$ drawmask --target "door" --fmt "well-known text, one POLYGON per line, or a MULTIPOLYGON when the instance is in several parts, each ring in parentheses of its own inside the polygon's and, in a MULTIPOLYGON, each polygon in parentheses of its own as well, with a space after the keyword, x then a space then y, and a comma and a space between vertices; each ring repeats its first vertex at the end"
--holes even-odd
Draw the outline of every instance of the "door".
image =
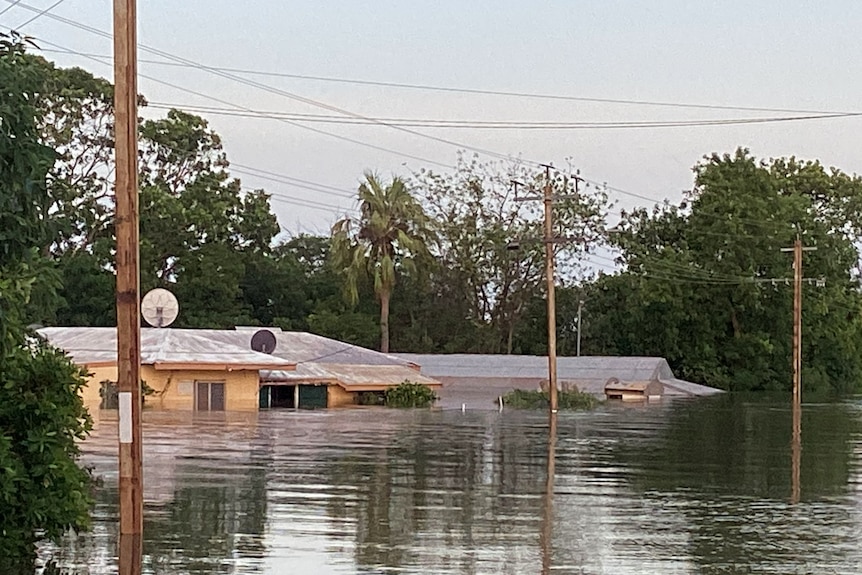
POLYGON ((301 385, 299 388, 299 407, 303 409, 327 408, 327 385, 301 385))
POLYGON ((205 382, 197 381, 195 388, 195 409, 198 411, 224 411, 225 407, 225 386, 224 382, 205 382))

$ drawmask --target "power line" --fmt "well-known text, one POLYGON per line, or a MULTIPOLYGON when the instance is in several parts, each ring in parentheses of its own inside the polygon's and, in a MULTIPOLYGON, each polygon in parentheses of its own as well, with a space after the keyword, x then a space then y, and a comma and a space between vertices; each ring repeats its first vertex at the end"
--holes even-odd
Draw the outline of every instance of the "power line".
MULTIPOLYGON (((250 82, 231 74, 219 73, 217 69, 201 64, 146 46, 141 46, 144 50, 229 79, 317 106, 350 116, 411 133, 421 137, 430 139, 495 157, 511 160, 516 159, 508 155, 436 137, 375 120, 371 118, 293 94, 256 82, 250 82)), ((425 158, 386 148, 309 126, 283 118, 275 118, 279 121, 314 132, 374 149, 448 168, 453 166, 425 158)), ((255 112, 249 108, 206 94, 192 90, 152 77, 140 74, 140 76, 155 82, 247 112, 255 112)), ((48 17, 106 38, 110 38, 110 34, 76 21, 54 15, 48 13, 48 17)), ((605 189, 646 200, 657 204, 660 200, 606 185, 605 189)), ((42 41, 48 45, 106 64, 102 59, 69 49, 48 41, 42 41)), ((538 162, 522 159, 521 161, 535 165, 543 165, 538 162)), ((38 9, 22 4, 21 7, 33 11, 38 9)))
MULTIPOLYGON (((317 107, 358 119, 366 120, 408 134, 501 159, 512 159, 511 155, 498 152, 423 133, 410 128, 402 127, 378 121, 364 115, 290 92, 259 82, 253 81, 231 73, 221 71, 216 68, 155 48, 139 43, 139 48, 153 54, 233 81, 312 106, 317 107)), ((106 38, 111 38, 110 34, 99 29, 70 19, 51 14, 47 15, 52 19, 106 38)), ((331 133, 325 132, 287 120, 281 120, 308 129, 332 135, 331 133)), ((228 102, 227 105, 250 112, 247 107, 241 106, 228 102)), ((538 166, 545 165, 540 162, 522 159, 521 161, 538 166)), ((32 11, 38 9, 21 3, 21 7, 32 11)), ((438 164, 440 163, 423 159, 422 161, 438 164)), ((206 97, 219 101, 214 98, 206 97)))
POLYGON ((344 198, 350 198, 355 196, 354 192, 344 189, 286 175, 238 163, 231 162, 230 167, 233 172, 241 173, 261 179, 282 183, 312 190, 344 198))
POLYGON ((361 119, 349 119, 342 116, 288 112, 253 110, 247 112, 224 108, 155 102, 149 102, 148 106, 155 109, 167 109, 178 108, 194 112, 229 116, 264 119, 287 119, 299 122, 320 123, 347 125, 382 125, 388 127, 415 127, 476 130, 480 129, 557 130, 635 129, 724 126, 746 124, 756 124, 841 118, 862 116, 862 113, 748 118, 704 119, 664 121, 625 121, 603 122, 515 121, 452 120, 428 118, 395 118, 369 117, 361 119))
MULTIPOLYGON (((61 4, 64 0, 57 0, 56 2, 43 10, 39 12, 23 23, 17 26, 16 29, 19 30, 25 27, 46 14, 61 4)), ((14 6, 18 2, 15 2, 14 6)))
POLYGON ((23 0, 6 0, 11 4, 2 10, 0 10, 0 16, 1 16, 9 11, 22 1, 23 0))
MULTIPOLYGON (((639 106, 646 106, 685 109, 762 112, 801 114, 856 114, 851 112, 773 107, 763 107, 659 101, 632 99, 577 96, 572 95, 535 93, 433 85, 332 77, 225 67, 211 66, 212 69, 230 73, 337 83, 416 90, 523 98, 639 106)), ((142 59, 138 62, 171 67, 189 67, 189 64, 142 59)))
MULTIPOLYGON (((403 157, 412 159, 446 168, 452 168, 452 165, 419 156, 369 143, 324 130, 304 125, 300 123, 285 119, 277 120, 289 125, 351 143, 403 157)), ((239 110, 249 111, 250 109, 244 106, 204 93, 180 86, 154 77, 139 73, 138 76, 168 87, 229 106, 239 110)), ((97 62, 103 65, 109 65, 107 61, 94 57, 88 56, 47 40, 39 39, 39 43, 60 48, 97 62)), ((107 34, 99 31, 98 35, 103 35, 107 34)))

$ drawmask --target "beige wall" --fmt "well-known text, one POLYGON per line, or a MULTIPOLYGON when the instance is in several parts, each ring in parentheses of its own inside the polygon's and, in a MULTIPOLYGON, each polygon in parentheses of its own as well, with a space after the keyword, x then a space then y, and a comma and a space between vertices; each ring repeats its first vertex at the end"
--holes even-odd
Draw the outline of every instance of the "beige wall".
POLYGON ((355 404, 356 394, 347 391, 339 385, 332 384, 327 387, 328 396, 327 397, 327 406, 329 408, 355 404))
POLYGON ((88 368, 88 373, 87 384, 82 391, 82 398, 86 407, 91 411, 98 410, 101 402, 100 390, 102 381, 106 380, 113 381, 117 381, 117 370, 116 366, 111 366, 107 367, 100 367, 88 368))
MULTIPOLYGON (((259 402, 259 375, 257 371, 201 371, 185 370, 169 371, 157 370, 150 366, 141 366, 141 377, 154 392, 145 398, 145 406, 151 409, 192 411, 194 407, 194 389, 196 381, 225 382, 225 407, 227 411, 257 411, 259 402)), ((99 391, 103 380, 117 381, 117 367, 89 368, 90 374, 87 385, 82 392, 84 402, 90 412, 96 415, 100 405, 99 391)))

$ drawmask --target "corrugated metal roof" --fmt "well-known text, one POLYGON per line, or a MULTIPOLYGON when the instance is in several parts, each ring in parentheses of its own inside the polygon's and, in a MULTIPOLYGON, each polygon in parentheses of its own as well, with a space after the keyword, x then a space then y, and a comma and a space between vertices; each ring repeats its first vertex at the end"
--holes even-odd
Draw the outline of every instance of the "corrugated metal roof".
POLYGON ((324 364, 323 364, 310 362, 298 364, 296 371, 261 371, 261 382, 273 382, 300 383, 304 382, 329 383, 336 383, 349 390, 353 388, 383 388, 400 384, 406 380, 430 386, 437 386, 441 385, 438 381, 423 375, 411 368, 405 366, 395 365, 324 364))
MULTIPOLYGON (((462 354, 396 354, 401 358, 421 367, 421 373, 444 382, 451 391, 471 386, 470 382, 495 393, 503 392, 520 387, 536 387, 539 382, 548 380, 548 361, 546 356, 462 354)), ((604 386, 610 378, 631 382, 660 381, 665 385, 665 395, 693 396, 708 395, 722 392, 714 388, 676 379, 665 359, 652 357, 583 356, 579 357, 557 357, 557 378, 561 385, 565 382, 576 385, 580 390, 600 396, 604 394, 604 386)))
MULTIPOLYGON (((155 328, 142 328, 142 363, 146 365, 171 364, 223 364, 227 366, 242 364, 260 366, 262 381, 332 383, 341 385, 347 389, 383 388, 401 383, 406 380, 433 386, 441 385, 435 379, 421 374, 406 360, 312 334, 300 332, 286 332, 276 328, 267 328, 276 336, 277 344, 272 356, 251 350, 251 338, 259 328, 241 328, 234 330, 155 328)), ((39 330, 52 344, 66 351, 76 362, 86 365, 116 362, 116 328, 66 327, 54 327, 39 330)))
MULTIPOLYGON (((288 369, 294 363, 283 358, 256 352, 251 349, 212 340, 193 330, 141 328, 141 363, 145 365, 174 364, 198 364, 236 366, 255 366, 288 369)), ((117 336, 115 328, 80 327, 55 327, 39 329, 39 333, 48 339, 51 344, 65 351, 78 363, 86 365, 115 362, 117 355, 117 336)))
POLYGON ((241 326, 233 330, 179 330, 196 332, 209 339, 243 347, 250 349, 252 336, 257 330, 266 329, 275 335, 277 343, 272 355, 298 363, 310 362, 327 364, 384 365, 408 365, 408 362, 393 355, 385 354, 311 333, 283 331, 278 328, 266 328, 241 326))

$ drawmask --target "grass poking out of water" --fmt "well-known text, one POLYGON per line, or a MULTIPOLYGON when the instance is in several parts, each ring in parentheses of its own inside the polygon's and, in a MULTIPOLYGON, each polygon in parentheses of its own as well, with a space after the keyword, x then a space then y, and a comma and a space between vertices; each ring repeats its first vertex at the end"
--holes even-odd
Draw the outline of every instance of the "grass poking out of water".
MULTIPOLYGON (((516 389, 504 395, 503 400, 504 405, 517 409, 547 409, 549 405, 549 396, 547 392, 536 390, 524 390, 516 389)), ((558 409, 575 410, 589 410, 598 406, 599 400, 591 394, 574 390, 572 391, 558 391, 558 409)))

